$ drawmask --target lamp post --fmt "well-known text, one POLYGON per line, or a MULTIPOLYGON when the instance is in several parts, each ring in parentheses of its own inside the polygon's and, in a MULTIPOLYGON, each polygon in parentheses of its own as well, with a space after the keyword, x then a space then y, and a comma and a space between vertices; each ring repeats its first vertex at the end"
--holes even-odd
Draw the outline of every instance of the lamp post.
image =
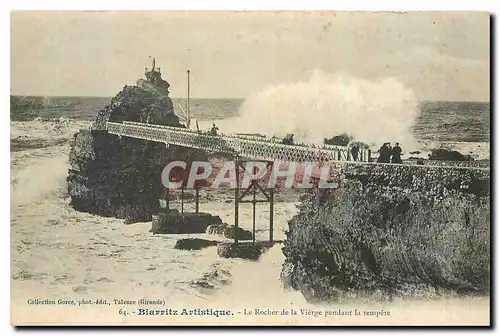
POLYGON ((190 126, 190 70, 187 70, 187 127, 189 130, 190 126))

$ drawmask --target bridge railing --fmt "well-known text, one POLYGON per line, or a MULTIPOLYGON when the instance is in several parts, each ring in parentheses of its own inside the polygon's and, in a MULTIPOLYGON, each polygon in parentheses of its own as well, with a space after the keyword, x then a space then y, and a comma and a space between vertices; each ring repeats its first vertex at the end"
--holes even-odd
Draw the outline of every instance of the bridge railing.
MULTIPOLYGON (((225 133, 219 132, 218 135, 219 136, 242 139, 270 142, 281 144, 281 139, 275 137, 271 138, 264 136, 259 135, 243 134, 239 134, 225 133)), ((209 134, 203 132, 190 129, 170 126, 162 125, 150 124, 146 124, 137 122, 129 121, 123 121, 124 124, 136 125, 140 126, 145 125, 149 127, 172 130, 173 131, 178 131, 189 132, 193 134, 209 134)), ((305 147, 332 150, 346 150, 345 146, 332 145, 322 144, 321 145, 315 144, 301 143, 297 142, 293 144, 296 146, 301 146, 305 147)))
MULTIPOLYGON (((222 134, 215 136, 187 129, 177 127, 130 122, 121 123, 107 122, 107 129, 109 133, 124 136, 182 146, 202 149, 207 151, 225 153, 258 160, 282 161, 297 162, 313 162, 346 161, 350 161, 350 154, 348 148, 339 146, 319 147, 310 147, 302 145, 287 145, 271 141, 267 138, 257 136, 250 138, 246 136, 240 136, 232 134, 222 134)), ((369 161, 369 152, 364 152, 367 150, 361 150, 357 161, 369 161)))

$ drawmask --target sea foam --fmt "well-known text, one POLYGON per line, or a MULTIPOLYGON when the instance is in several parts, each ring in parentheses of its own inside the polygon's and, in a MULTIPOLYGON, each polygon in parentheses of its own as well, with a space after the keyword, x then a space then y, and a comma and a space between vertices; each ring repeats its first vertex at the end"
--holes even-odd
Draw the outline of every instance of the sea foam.
POLYGON ((311 78, 307 81, 270 86, 246 98, 240 109, 238 117, 220 121, 220 127, 222 131, 259 133, 268 136, 283 136, 289 133, 294 134, 297 141, 320 144, 325 139, 344 133, 351 134, 355 139, 378 147, 385 142, 402 142, 407 149, 415 147, 416 142, 411 130, 419 114, 418 103, 413 91, 394 78, 387 78, 376 80, 367 80, 348 77, 328 75, 320 71, 315 71, 311 78))

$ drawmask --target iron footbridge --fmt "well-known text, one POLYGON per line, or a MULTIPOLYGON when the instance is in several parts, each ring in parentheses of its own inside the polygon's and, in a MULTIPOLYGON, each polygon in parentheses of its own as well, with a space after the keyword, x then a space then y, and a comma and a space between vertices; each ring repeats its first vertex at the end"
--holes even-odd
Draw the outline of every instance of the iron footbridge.
MULTIPOLYGON (((212 135, 177 127, 125 121, 121 123, 111 122, 106 122, 106 130, 111 134, 169 144, 200 149, 210 152, 227 154, 247 159, 269 161, 295 162, 299 163, 306 162, 325 163, 333 161, 351 161, 352 157, 349 148, 343 146, 300 144, 289 145, 280 143, 278 139, 260 136, 229 134, 212 135)), ((356 162, 370 162, 371 151, 367 149, 360 149, 356 162)))

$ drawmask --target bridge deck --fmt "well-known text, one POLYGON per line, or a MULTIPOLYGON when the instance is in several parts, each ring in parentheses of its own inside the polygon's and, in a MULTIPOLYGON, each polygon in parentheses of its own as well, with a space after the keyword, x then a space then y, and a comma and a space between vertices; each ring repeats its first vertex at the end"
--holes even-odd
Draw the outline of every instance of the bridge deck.
MULTIPOLYGON (((278 142, 278 140, 259 136, 228 134, 222 134, 214 136, 183 128, 126 121, 122 123, 106 122, 107 131, 112 134, 193 148, 197 148, 212 152, 229 154, 249 159, 271 161, 306 162, 338 164, 345 164, 354 163, 347 147, 326 145, 319 146, 301 144, 297 145, 285 145, 278 142)), ((479 167, 459 166, 443 163, 426 165, 406 164, 404 166, 427 167, 450 169, 480 170, 489 171, 490 167, 479 167)), ((372 165, 395 165, 374 162, 370 162, 371 151, 364 149, 360 149, 357 164, 372 165)))
MULTIPOLYGON (((286 145, 279 143, 272 139, 256 136, 225 134, 215 136, 191 130, 176 127, 130 122, 117 123, 113 122, 107 122, 107 129, 110 134, 124 136, 187 147, 203 149, 208 151, 229 154, 256 160, 304 162, 350 161, 350 154, 347 147, 326 145, 320 147, 300 145, 286 145)), ((358 161, 368 162, 370 157, 369 150, 361 149, 358 155, 358 161)))

